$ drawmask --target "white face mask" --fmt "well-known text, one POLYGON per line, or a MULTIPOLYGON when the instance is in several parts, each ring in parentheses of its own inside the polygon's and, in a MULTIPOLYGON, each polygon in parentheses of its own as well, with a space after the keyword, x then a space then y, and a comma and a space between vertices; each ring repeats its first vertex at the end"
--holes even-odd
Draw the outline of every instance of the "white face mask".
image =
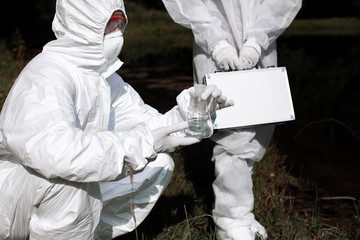
POLYGON ((123 35, 121 31, 120 30, 116 30, 104 36, 104 48, 103 52, 105 57, 108 61, 108 62, 112 62, 120 53, 124 43, 123 35))

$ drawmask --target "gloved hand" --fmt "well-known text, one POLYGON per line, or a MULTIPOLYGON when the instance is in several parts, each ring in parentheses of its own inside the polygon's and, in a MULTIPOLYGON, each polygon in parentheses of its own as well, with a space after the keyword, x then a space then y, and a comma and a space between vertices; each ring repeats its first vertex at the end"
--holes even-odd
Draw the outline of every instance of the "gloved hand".
MULTIPOLYGON (((228 100, 226 96, 222 94, 222 91, 215 85, 210 85, 206 86, 205 90, 201 95, 201 99, 206 100, 207 102, 208 107, 208 111, 211 113, 217 110, 232 106, 234 105, 234 101, 232 100, 228 100)), ((188 89, 190 96, 194 96, 195 92, 195 91, 194 87, 192 87, 188 89)))
MULTIPOLYGON (((206 88, 202 95, 201 94, 202 99, 207 100, 208 105, 208 109, 210 113, 223 108, 229 107, 234 105, 234 101, 232 100, 228 100, 226 96, 222 94, 221 90, 217 88, 218 87, 214 85, 210 85, 206 87, 206 88)), ((190 108, 191 98, 195 96, 195 89, 196 88, 192 87, 191 88, 183 90, 176 98, 177 104, 182 115, 183 116, 184 120, 188 118, 190 108)))
POLYGON ((212 57, 217 65, 223 69, 226 70, 232 69, 233 70, 237 69, 240 70, 241 66, 240 59, 239 61, 238 55, 234 47, 229 44, 226 40, 222 40, 224 41, 221 41, 217 44, 212 52, 212 57))
POLYGON ((154 146, 153 146, 156 153, 170 152, 174 152, 177 149, 181 147, 194 144, 200 142, 200 140, 196 138, 188 137, 178 137, 172 136, 169 134, 176 132, 184 130, 189 126, 186 122, 182 122, 182 123, 177 124, 166 127, 163 127, 152 130, 152 134, 154 139, 154 146))
POLYGON ((259 60, 261 55, 261 48, 255 39, 251 38, 248 38, 240 50, 240 69, 238 70, 249 69, 255 67, 259 60))

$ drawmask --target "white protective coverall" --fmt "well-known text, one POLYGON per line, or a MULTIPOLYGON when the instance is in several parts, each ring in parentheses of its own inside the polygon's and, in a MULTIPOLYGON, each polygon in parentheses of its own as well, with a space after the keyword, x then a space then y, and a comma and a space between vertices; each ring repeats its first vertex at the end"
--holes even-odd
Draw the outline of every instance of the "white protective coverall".
MULTIPOLYGON (((239 57, 244 54, 243 47, 246 42, 251 43, 259 54, 258 58, 251 67, 256 64, 260 67, 277 66, 276 38, 280 36, 293 20, 301 6, 301 0, 181 0, 163 0, 164 5, 174 21, 192 30, 194 37, 193 57, 194 71, 194 79, 198 82, 202 82, 203 75, 223 69, 217 65, 213 55, 216 48, 225 42, 234 48, 239 57)), ((216 142, 213 152, 213 160, 215 164, 215 174, 216 178, 213 184, 213 188, 215 196, 215 202, 213 216, 218 226, 217 235, 218 239, 239 239, 243 240, 254 239, 256 234, 260 234, 264 238, 268 237, 265 230, 255 219, 252 213, 254 202, 251 173, 254 163, 261 160, 271 139, 275 126, 259 126, 254 128, 221 131, 213 135, 212 140, 216 142)), ((256 101, 256 99, 249 99, 249 101, 256 101)))
POLYGON ((144 103, 138 94, 115 72, 122 64, 118 58, 108 63, 103 54, 104 30, 107 23, 114 11, 121 10, 125 13, 123 0, 57 0, 53 29, 57 39, 48 43, 40 54, 33 59, 22 71, 9 94, 2 110, 0 120, 0 239, 80 239, 110 239, 133 230, 135 225, 130 207, 133 203, 137 224, 141 223, 151 210, 170 180, 174 165, 169 154, 159 153, 157 157, 153 147, 154 141, 151 130, 186 120, 177 105, 164 115, 144 103), (133 186, 125 171, 130 164, 134 170, 133 186))

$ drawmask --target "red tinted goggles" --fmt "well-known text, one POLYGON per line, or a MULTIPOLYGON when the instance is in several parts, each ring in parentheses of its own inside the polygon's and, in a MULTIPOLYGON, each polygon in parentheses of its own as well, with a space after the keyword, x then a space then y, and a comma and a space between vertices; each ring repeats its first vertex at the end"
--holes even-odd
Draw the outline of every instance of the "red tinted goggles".
POLYGON ((124 17, 116 16, 112 16, 114 17, 111 17, 105 29, 105 34, 107 34, 111 32, 115 31, 119 29, 120 31, 124 32, 125 27, 127 22, 127 19, 124 17))

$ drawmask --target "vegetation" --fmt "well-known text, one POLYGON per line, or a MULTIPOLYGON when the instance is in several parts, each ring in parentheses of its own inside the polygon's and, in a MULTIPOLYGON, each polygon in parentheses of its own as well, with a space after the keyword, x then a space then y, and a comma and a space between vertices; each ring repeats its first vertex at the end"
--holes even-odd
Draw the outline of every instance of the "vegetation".
POLYGON ((126 6, 129 22, 124 35, 125 39, 123 50, 120 56, 128 66, 141 67, 150 65, 151 66, 165 64, 169 62, 184 64, 184 52, 190 54, 187 56, 191 57, 192 41, 192 35, 191 31, 178 25, 173 23, 170 17, 162 11, 156 10, 149 10, 139 5, 129 2, 126 6))
POLYGON ((5 41, 0 39, 0 95, 0 106, 2 106, 7 95, 12 85, 22 68, 24 67, 23 62, 24 61, 21 53, 15 49, 12 50, 14 51, 9 50, 5 41), (15 59, 17 58, 13 56, 19 56, 19 59, 15 59))
MULTIPOLYGON (((294 190, 301 191, 309 185, 289 175, 284 166, 285 156, 280 153, 274 144, 268 151, 263 160, 255 166, 253 175, 255 202, 254 213, 259 221, 266 227, 270 240, 311 239, 351 240, 360 239, 360 232, 348 229, 342 229, 325 223, 320 213, 320 200, 313 196, 312 203, 312 208, 308 211, 304 209, 298 210, 296 204, 297 199, 294 195, 294 190)), ((188 176, 193 174, 187 167, 187 162, 183 154, 179 152, 174 154, 176 166, 173 178, 165 192, 147 219, 138 227, 139 239, 191 239, 196 240, 215 239, 216 221, 209 214, 211 196, 206 196, 198 189, 210 187, 205 183, 199 184, 199 180, 188 176)), ((135 239, 135 233, 117 238, 120 240, 135 239)), ((360 228, 359 221, 352 227, 360 228)), ((204 144, 195 147, 204 149, 204 144)), ((205 159, 192 159, 200 162, 205 159)), ((207 177, 200 173, 199 178, 207 177)), ((208 168, 210 164, 205 164, 208 168)))
POLYGON ((360 36, 360 22, 359 18, 353 17, 349 17, 347 18, 327 18, 319 19, 315 18, 305 19, 297 19, 286 32, 285 37, 304 36, 328 36, 326 37, 333 36, 360 36))

